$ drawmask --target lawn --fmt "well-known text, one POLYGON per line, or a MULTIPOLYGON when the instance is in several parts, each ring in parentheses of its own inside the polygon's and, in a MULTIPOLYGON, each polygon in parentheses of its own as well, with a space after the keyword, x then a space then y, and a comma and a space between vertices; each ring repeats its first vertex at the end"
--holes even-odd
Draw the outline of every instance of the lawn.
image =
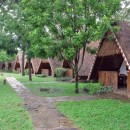
POLYGON ((41 77, 37 77, 34 75, 32 75, 32 81, 29 81, 29 77, 28 79, 29 76, 28 75, 22 76, 21 74, 9 73, 4 73, 5 76, 12 76, 16 78, 18 80, 23 83, 27 83, 30 84, 28 83, 39 82, 54 82, 55 80, 56 79, 50 76, 51 77, 43 77, 45 78, 41 77))
POLYGON ((59 110, 66 116, 74 122, 75 122, 76 125, 83 130, 130 130, 130 103, 125 102, 117 100, 111 99, 101 99, 97 100, 86 101, 72 102, 61 102, 56 104, 59 110))
POLYGON ((12 74, 4 74, 6 75, 10 75, 14 77, 21 82, 27 87, 34 93, 40 96, 47 97, 65 96, 76 96, 76 95, 78 96, 83 94, 83 88, 85 85, 85 83, 79 83, 79 86, 80 94, 75 94, 74 92, 75 86, 74 88, 75 84, 76 83, 68 82, 62 82, 56 81, 56 78, 52 77, 38 77, 34 76, 32 77, 33 79, 32 81, 28 81, 28 77, 27 75, 25 76, 21 76, 21 74, 14 74, 10 73, 12 74), (50 90, 48 91, 40 91, 40 88, 46 88, 50 90))
POLYGON ((53 83, 49 82, 51 83, 34 84, 25 84, 27 88, 28 87, 33 93, 35 93, 40 96, 46 97, 50 97, 63 96, 79 96, 86 93, 83 92, 83 88, 85 85, 84 83, 80 83, 79 86, 79 92, 80 90, 79 94, 75 94, 74 89, 76 88, 74 87, 75 85, 74 83, 58 82, 53 83), (46 88, 49 90, 47 91, 40 91, 40 88, 46 88))
POLYGON ((65 96, 79 96, 87 94, 83 91, 83 89, 87 84, 87 88, 89 88, 91 94, 100 86, 99 83, 79 83, 79 94, 77 94, 74 92, 75 88, 75 83, 71 82, 64 82, 56 81, 56 78, 50 76, 48 77, 36 77, 34 74, 32 78, 34 80, 30 81, 28 79, 28 75, 24 76, 21 76, 21 74, 5 73, 3 74, 5 75, 12 76, 14 77, 21 82, 27 87, 34 93, 40 96, 46 97, 50 97, 65 96), (40 91, 40 89, 41 89, 44 88, 48 90, 46 91, 40 91))
POLYGON ((32 130, 34 129, 33 126, 31 119, 28 112, 24 109, 23 105, 23 101, 22 100, 14 91, 7 83, 7 85, 3 85, 2 83, 4 76, 0 76, 0 130, 32 130))

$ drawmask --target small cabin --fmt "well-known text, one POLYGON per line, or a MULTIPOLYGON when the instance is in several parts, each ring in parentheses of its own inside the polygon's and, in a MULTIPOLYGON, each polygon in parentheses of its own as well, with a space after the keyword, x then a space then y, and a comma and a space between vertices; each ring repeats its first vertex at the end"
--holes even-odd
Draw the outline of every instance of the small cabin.
POLYGON ((99 50, 95 58, 94 63, 90 71, 88 79, 90 80, 97 81, 101 82, 104 86, 112 86, 114 90, 115 93, 117 93, 130 97, 130 27, 128 23, 124 22, 121 22, 116 25, 119 27, 119 31, 114 33, 112 33, 109 31, 106 33, 104 37, 100 43, 99 50))

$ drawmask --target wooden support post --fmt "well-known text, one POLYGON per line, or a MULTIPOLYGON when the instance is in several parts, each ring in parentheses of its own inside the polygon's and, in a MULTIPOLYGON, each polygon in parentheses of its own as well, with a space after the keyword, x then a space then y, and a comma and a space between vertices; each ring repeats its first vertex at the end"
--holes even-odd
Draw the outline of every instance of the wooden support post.
POLYGON ((129 99, 130 97, 130 71, 128 72, 127 83, 127 95, 129 99))

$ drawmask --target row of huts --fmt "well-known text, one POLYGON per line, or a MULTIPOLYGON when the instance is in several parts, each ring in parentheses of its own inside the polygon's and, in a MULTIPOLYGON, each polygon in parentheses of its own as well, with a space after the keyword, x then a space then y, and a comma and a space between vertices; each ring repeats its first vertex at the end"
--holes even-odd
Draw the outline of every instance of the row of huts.
MULTIPOLYGON (((67 75, 65 76, 73 78, 74 76, 73 70, 72 70, 70 66, 66 60, 60 61, 56 58, 52 59, 53 58, 43 59, 37 58, 33 58, 31 61, 31 66, 33 75, 34 74, 43 74, 47 76, 55 76, 55 69, 61 67, 66 68, 67 70, 67 75)), ((92 55, 86 51, 85 53, 84 60, 83 64, 79 72, 79 78, 82 79, 87 80, 87 79, 89 72, 90 69, 94 59, 95 55, 92 55)), ((17 72, 21 72, 22 68, 22 52, 19 52, 16 57, 16 59, 14 63, 14 70, 19 71, 17 72)), ((89 44, 86 46, 92 48, 97 48, 99 44, 99 42, 93 42, 89 44)), ((26 56, 25 55, 24 66, 26 72, 26 69, 28 69, 28 64, 26 56)), ((79 63, 80 64, 82 62, 80 58, 79 63)), ((81 52, 81 56, 82 54, 82 50, 81 50, 80 54, 81 52)))
MULTIPOLYGON (((84 61, 82 66, 79 72, 79 78, 88 80, 92 80, 96 82, 99 81, 105 86, 112 86, 114 89, 114 91, 130 97, 130 27, 129 23, 125 22, 121 22, 117 24, 119 26, 119 30, 116 32, 107 31, 103 39, 99 42, 93 42, 87 45, 87 47, 96 48, 98 48, 97 54, 93 55, 87 52, 85 52, 84 61)), ((32 72, 35 74, 43 73, 49 76, 51 75, 54 76, 55 74, 55 69, 58 67, 63 67, 68 69, 68 71, 67 76, 72 77, 73 77, 73 72, 66 60, 62 61, 58 61, 57 59, 50 59, 52 58, 45 59, 41 59, 35 58, 31 60, 32 68, 32 72)), ((21 53, 18 53, 14 66, 14 69, 18 71, 19 72, 21 72, 21 68, 22 64, 21 62, 22 57, 21 53)), ((25 60, 25 69, 29 68, 28 67, 28 64, 26 58, 25 60)), ((2 68, 5 66, 0 66, 2 68)), ((81 49, 81 53, 82 55, 82 51, 81 49)), ((81 63, 81 58, 80 61, 81 63)))

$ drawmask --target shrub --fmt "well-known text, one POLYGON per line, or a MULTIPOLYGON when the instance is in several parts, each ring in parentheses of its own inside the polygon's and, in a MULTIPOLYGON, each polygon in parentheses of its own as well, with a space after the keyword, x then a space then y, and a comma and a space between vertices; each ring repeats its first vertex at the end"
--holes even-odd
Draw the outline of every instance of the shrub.
POLYGON ((104 93, 108 93, 113 91, 113 87, 111 86, 105 86, 101 88, 96 92, 101 94, 104 93))
POLYGON ((66 76, 67 69, 63 68, 56 68, 55 72, 56 76, 56 77, 61 78, 66 76))
POLYGON ((102 87, 103 86, 99 83, 87 83, 85 87, 84 88, 84 89, 88 89, 88 93, 91 94, 95 94, 99 92, 99 91, 102 87))
POLYGON ((100 83, 95 83, 89 82, 91 83, 87 83, 87 84, 83 89, 84 91, 87 90, 86 92, 88 92, 90 94, 95 94, 100 93, 98 94, 108 93, 113 91, 113 87, 111 86, 102 86, 102 84, 100 83))

